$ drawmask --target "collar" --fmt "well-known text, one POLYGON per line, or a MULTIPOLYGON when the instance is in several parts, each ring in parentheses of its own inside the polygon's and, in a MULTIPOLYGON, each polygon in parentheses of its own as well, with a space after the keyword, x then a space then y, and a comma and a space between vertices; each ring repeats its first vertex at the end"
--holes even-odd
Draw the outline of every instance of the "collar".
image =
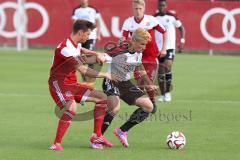
POLYGON ((75 48, 77 48, 78 45, 73 41, 71 37, 68 38, 75 48))
POLYGON ((164 16, 168 13, 166 11, 162 13, 161 13, 158 11, 157 15, 162 16, 164 16))
POLYGON ((134 17, 135 22, 139 24, 140 22, 141 24, 141 22, 144 18, 145 15, 140 19, 139 20, 134 17))

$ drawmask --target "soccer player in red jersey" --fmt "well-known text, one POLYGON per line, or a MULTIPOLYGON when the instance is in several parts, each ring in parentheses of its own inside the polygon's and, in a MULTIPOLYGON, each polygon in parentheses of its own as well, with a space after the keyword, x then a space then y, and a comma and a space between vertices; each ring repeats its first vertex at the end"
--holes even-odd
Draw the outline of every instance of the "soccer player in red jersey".
MULTIPOLYGON (((153 39, 147 44, 146 48, 143 52, 142 61, 144 67, 150 79, 153 81, 156 79, 158 68, 158 56, 162 56, 161 57, 166 55, 166 46, 167 36, 166 29, 158 22, 156 18, 150 15, 148 15, 144 14, 145 10, 145 1, 143 0, 133 0, 132 2, 133 8, 133 12, 134 16, 127 19, 125 21, 122 28, 122 40, 126 40, 136 29, 141 28, 147 29, 153 39), (161 51, 159 52, 156 42, 155 37, 155 31, 157 31, 163 34, 163 46, 161 51)), ((151 100, 155 103, 155 97, 154 92, 148 90, 148 94, 151 100)), ((141 85, 142 84, 140 75, 136 71, 135 73, 135 77, 141 85)))
POLYGON ((112 145, 106 138, 102 136, 101 129, 105 113, 107 96, 103 92, 95 90, 92 88, 77 83, 76 71, 80 72, 82 75, 86 75, 90 77, 108 78, 114 81, 121 80, 115 76, 108 73, 99 72, 87 67, 83 65, 83 55, 95 55, 99 62, 104 62, 105 60, 103 54, 92 51, 81 47, 81 44, 85 42, 88 38, 91 31, 95 28, 94 24, 88 21, 82 20, 77 20, 73 25, 72 34, 66 39, 56 48, 54 58, 53 64, 50 71, 50 76, 48 81, 50 93, 55 102, 60 108, 65 110, 59 121, 55 140, 53 144, 49 149, 57 151, 63 150, 63 147, 61 145, 63 137, 70 125, 71 121, 74 116, 76 112, 77 107, 76 103, 87 101, 88 102, 95 102, 94 115, 94 132, 90 139, 90 143, 92 148, 98 149, 102 149, 104 146, 111 147, 112 145))
MULTIPOLYGON (((90 33, 89 38, 86 42, 82 44, 82 48, 83 47, 90 50, 94 50, 96 42, 97 41, 101 40, 100 31, 100 19, 101 15, 100 14, 96 8, 89 5, 89 0, 80 0, 80 5, 76 7, 73 11, 72 19, 73 21, 83 19, 81 20, 86 20, 91 22, 95 24, 96 26, 96 28, 90 33)), ((82 76, 82 78, 85 84, 92 86, 93 86, 96 79, 84 76, 82 76)), ((88 64, 89 68, 91 68, 99 71, 102 68, 98 66, 100 65, 88 64)))

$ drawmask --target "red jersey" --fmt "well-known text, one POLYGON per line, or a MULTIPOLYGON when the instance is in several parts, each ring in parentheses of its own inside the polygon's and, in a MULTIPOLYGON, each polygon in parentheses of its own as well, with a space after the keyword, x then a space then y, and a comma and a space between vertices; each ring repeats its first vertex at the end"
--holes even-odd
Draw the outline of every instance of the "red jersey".
POLYGON ((143 28, 147 30, 150 34, 152 38, 152 42, 151 40, 146 46, 146 48, 143 52, 143 60, 147 60, 151 61, 156 59, 158 57, 159 51, 156 43, 155 32, 156 30, 162 33, 165 33, 166 31, 166 30, 158 21, 155 17, 148 15, 144 15, 144 17, 140 20, 139 21, 137 20, 133 17, 126 19, 123 25, 122 32, 122 36, 126 38, 127 39, 130 33, 130 36, 135 30, 139 28, 143 28))
POLYGON ((55 50, 55 53, 52 67, 51 68, 50 74, 49 81, 58 80, 59 83, 72 84, 77 83, 76 71, 75 66, 78 64, 82 64, 80 60, 79 59, 81 52, 81 44, 80 42, 77 46, 73 41, 69 36, 69 38, 65 40, 61 43, 59 45, 55 50))

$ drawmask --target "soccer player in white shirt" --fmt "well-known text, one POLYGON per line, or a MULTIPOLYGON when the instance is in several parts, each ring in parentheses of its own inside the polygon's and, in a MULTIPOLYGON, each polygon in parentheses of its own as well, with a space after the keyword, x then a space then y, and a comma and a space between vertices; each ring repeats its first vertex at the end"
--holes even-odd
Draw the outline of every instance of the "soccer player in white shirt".
MULTIPOLYGON (((171 69, 172 71, 172 66, 175 54, 176 38, 176 29, 177 27, 180 32, 180 41, 179 52, 182 52, 185 41, 185 30, 183 26, 181 21, 177 18, 176 14, 169 11, 167 11, 167 4, 166 0, 159 0, 158 3, 158 12, 155 16, 158 20, 166 29, 168 34, 167 41, 167 55, 164 57, 159 57, 159 67, 158 76, 159 86, 161 91, 161 95, 158 100, 160 101, 164 101, 168 102, 172 99, 171 97, 170 90, 172 83, 172 74, 171 69)), ((159 50, 163 49, 162 48, 162 35, 156 32, 156 39, 159 50)))
MULTIPOLYGON (((150 34, 152 38, 152 40, 147 44, 146 48, 143 52, 142 61, 144 67, 147 72, 148 76, 150 80, 154 81, 157 75, 158 66, 158 62, 157 58, 158 56, 162 57, 166 55, 166 49, 167 33, 164 27, 158 22, 156 18, 150 15, 148 15, 144 14, 145 10, 145 1, 143 0, 133 0, 132 2, 133 12, 134 16, 127 18, 124 22, 122 29, 122 39, 125 40, 137 29, 139 28, 143 28, 147 30, 150 34), (156 31, 160 32, 163 36, 163 46, 161 50, 159 51, 156 43, 155 36, 155 31, 156 31)), ((153 103, 155 102, 155 96, 153 92, 149 90, 148 94, 153 103)), ((141 84, 141 78, 137 72, 135 72, 135 78, 138 79, 139 84, 141 84)))
POLYGON ((109 108, 109 112, 105 115, 104 122, 102 129, 103 134, 109 126, 113 119, 120 109, 120 98, 129 105, 135 105, 139 108, 134 111, 130 117, 121 127, 114 130, 114 133, 123 145, 125 147, 129 147, 127 136, 127 132, 132 128, 143 121, 148 117, 150 113, 154 112, 154 105, 151 101, 149 97, 145 95, 145 94, 138 86, 134 85, 131 81, 131 75, 134 73, 135 69, 139 71, 139 73, 143 79, 146 90, 151 90, 156 92, 157 88, 148 77, 148 76, 142 64, 142 53, 145 49, 148 42, 150 41, 151 37, 148 31, 144 29, 140 28, 133 32, 132 37, 129 41, 129 46, 121 50, 121 48, 116 51, 115 55, 108 53, 111 57, 105 59, 111 62, 110 72, 115 75, 122 79, 122 81, 118 83, 108 79, 104 79, 103 83, 103 87, 104 93, 106 93, 108 97, 107 102, 109 108))

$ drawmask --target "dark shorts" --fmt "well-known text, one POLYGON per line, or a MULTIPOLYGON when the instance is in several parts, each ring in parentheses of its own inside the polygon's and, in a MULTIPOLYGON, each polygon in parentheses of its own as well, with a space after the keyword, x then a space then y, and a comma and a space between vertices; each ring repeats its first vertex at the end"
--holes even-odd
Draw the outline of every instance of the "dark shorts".
POLYGON ((129 81, 125 81, 118 83, 113 82, 110 80, 105 78, 102 85, 104 93, 108 95, 106 96, 116 95, 114 96, 119 96, 120 98, 121 99, 129 105, 135 105, 136 101, 139 97, 141 97, 146 94, 140 89, 140 88, 133 84, 129 81))
POLYGON ((175 50, 173 49, 169 49, 168 48, 167 53, 165 57, 158 57, 159 63, 162 63, 167 60, 172 60, 173 62, 175 55, 175 50))
POLYGON ((95 46, 95 41, 97 40, 93 39, 91 39, 87 40, 84 44, 83 42, 82 47, 90 50, 93 50, 95 46))

